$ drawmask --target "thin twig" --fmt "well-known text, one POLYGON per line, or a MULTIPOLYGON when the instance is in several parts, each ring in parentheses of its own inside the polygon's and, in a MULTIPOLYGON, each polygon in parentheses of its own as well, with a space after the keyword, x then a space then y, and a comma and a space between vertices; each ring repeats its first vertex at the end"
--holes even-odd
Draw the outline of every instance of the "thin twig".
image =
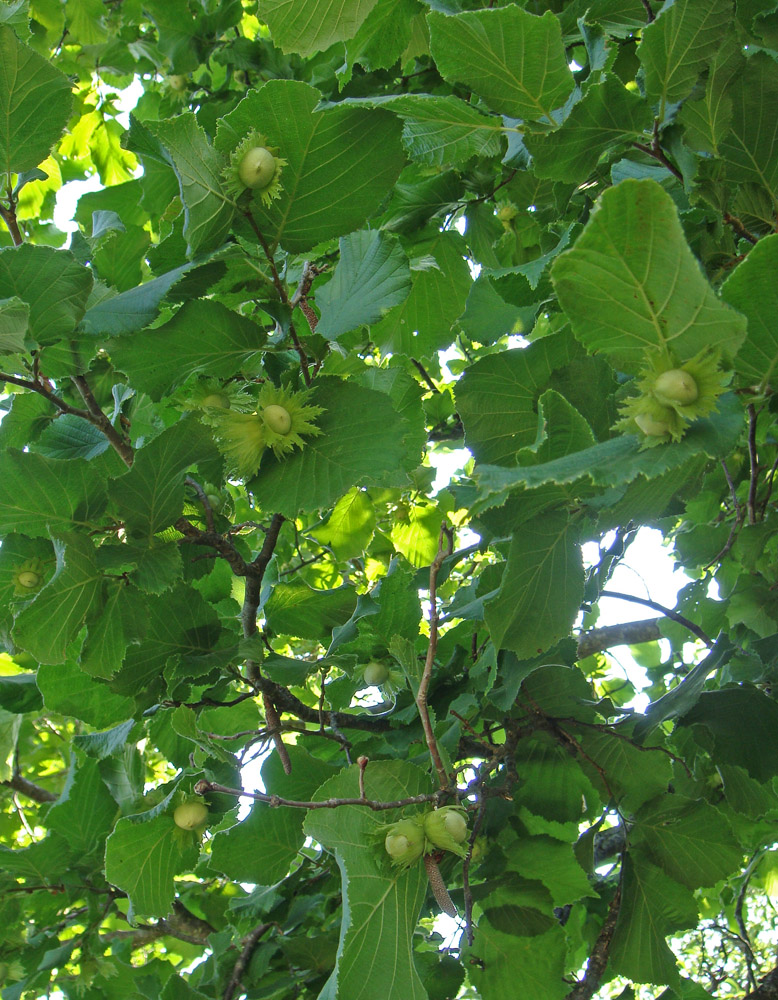
POLYGON ((453 552, 453 532, 444 521, 440 527, 437 552, 430 567, 429 584, 430 618, 430 634, 424 668, 416 696, 416 702, 424 731, 427 744, 438 778, 441 789, 446 790, 450 784, 437 744, 428 709, 427 698, 437 648, 439 616, 437 604, 437 577, 443 562, 453 552))
POLYGON ((188 475, 185 480, 186 484, 193 488, 198 497, 203 508, 208 532, 215 532, 213 512, 210 502, 202 486, 195 480, 188 475))
POLYGON ((0 782, 0 784, 8 787, 24 795, 34 801, 42 804, 55 801, 58 796, 26 779, 17 772, 9 779, 0 782))
MULTIPOLYGON (((241 615, 242 629, 245 638, 249 638, 257 632, 257 615, 262 581, 275 549, 284 519, 283 515, 277 513, 273 516, 261 550, 257 556, 247 567, 245 594, 241 615)), ((261 690, 267 727, 272 733, 273 742, 285 773, 291 773, 291 761, 286 747, 281 736, 281 723, 277 708, 271 693, 267 690, 261 690)), ((246 659, 246 676, 253 686, 258 687, 261 674, 260 663, 252 659, 246 659)))
POLYGON ((655 18, 655 15, 650 5, 649 0, 641 0, 647 14, 647 23, 653 22, 655 18))
POLYGON ((114 427, 111 422, 97 402, 86 379, 83 375, 71 376, 71 381, 76 388, 86 404, 89 415, 87 419, 95 426, 99 428, 108 440, 111 445, 128 467, 132 466, 134 458, 134 452, 132 447, 120 434, 114 427))
POLYGON ((223 1000, 231 1000, 240 985, 242 977, 261 938, 274 924, 269 922, 260 924, 248 935, 241 941, 242 947, 241 953, 235 964, 229 981, 223 993, 223 1000))
POLYGON ((433 381, 426 369, 418 360, 411 358, 411 362, 417 369, 425 382, 432 392, 437 395, 440 391, 433 381))
POLYGON ((607 590, 602 590, 599 597, 608 597, 644 605, 662 613, 666 617, 684 626, 705 644, 709 648, 713 646, 713 641, 701 628, 679 613, 647 598, 643 598, 633 595, 607 590))
POLYGON ((365 771, 370 759, 365 756, 360 756, 357 761, 358 767, 359 767, 358 776, 360 799, 365 800, 367 799, 365 788, 365 771))
POLYGON ((749 231, 738 217, 731 215, 728 211, 723 214, 723 221, 729 225, 738 236, 754 245, 759 242, 759 238, 749 231))
POLYGON ((317 801, 290 800, 272 794, 257 792, 249 792, 200 779, 195 786, 196 794, 201 795, 210 792, 217 792, 238 797, 245 797, 268 804, 272 808, 284 807, 307 809, 329 809, 347 806, 363 806, 374 811, 383 811, 393 809, 399 809, 412 805, 428 803, 439 803, 440 792, 418 795, 391 801, 380 801, 361 797, 347 798, 333 798, 317 801))
POLYGON ((619 884, 609 906, 606 917, 588 960, 584 978, 566 995, 565 1000, 590 1000, 598 990, 604 974, 608 959, 612 939, 620 909, 622 888, 619 884))
POLYGON ((14 246, 20 246, 23 242, 23 237, 19 228, 16 213, 16 201, 12 189, 9 184, 7 191, 8 205, 6 206, 0 203, 0 218, 2 218, 8 229, 14 246))

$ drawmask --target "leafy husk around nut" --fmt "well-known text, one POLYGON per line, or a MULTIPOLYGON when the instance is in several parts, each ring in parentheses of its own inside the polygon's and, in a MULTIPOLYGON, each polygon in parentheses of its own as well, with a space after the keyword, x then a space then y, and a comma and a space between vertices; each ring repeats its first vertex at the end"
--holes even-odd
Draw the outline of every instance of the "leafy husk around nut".
POLYGON ((467 852, 465 844, 468 835, 467 818, 466 810, 459 806, 452 805, 442 807, 424 814, 424 832, 428 841, 438 849, 450 851, 461 857, 465 857, 467 852))
POLYGON ((383 829, 384 837, 384 848, 394 866, 406 869, 418 861, 424 852, 426 843, 422 816, 414 816, 397 822, 383 829))
POLYGON ((226 189, 236 200, 248 192, 252 192, 259 197, 264 205, 268 206, 275 199, 279 197, 283 189, 280 179, 282 168, 287 165, 287 161, 278 156, 278 148, 271 145, 265 136, 257 131, 252 131, 242 141, 231 154, 229 163, 223 172, 223 181, 226 189))
POLYGON ((681 362, 665 352, 655 352, 647 356, 644 370, 634 384, 638 393, 624 400, 619 409, 621 419, 615 424, 616 429, 631 433, 638 433, 643 439, 643 448, 680 440, 691 422, 713 411, 728 379, 719 366, 719 356, 716 351, 705 349, 687 361, 681 362))
POLYGON ((14 596, 21 597, 29 597, 41 589, 44 583, 45 565, 39 557, 33 557, 16 566, 13 572, 14 596))
POLYGON ((258 412, 262 417, 266 443, 279 458, 290 452, 296 447, 304 447, 304 436, 310 437, 317 436, 321 433, 313 421, 323 412, 323 408, 307 403, 311 395, 310 390, 292 392, 266 384, 259 393, 258 412), (288 420, 281 421, 279 410, 284 410, 288 420), (287 427, 284 432, 278 427, 287 427))

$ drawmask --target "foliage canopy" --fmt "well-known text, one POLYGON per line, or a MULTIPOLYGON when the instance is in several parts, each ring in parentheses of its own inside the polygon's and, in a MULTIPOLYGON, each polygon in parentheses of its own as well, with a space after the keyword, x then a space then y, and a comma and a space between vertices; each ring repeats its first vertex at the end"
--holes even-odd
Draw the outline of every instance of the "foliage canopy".
POLYGON ((665 1000, 769 994, 772 960, 759 943, 757 917, 776 884, 778 706, 773 695, 778 641, 775 382, 778 302, 778 13, 772 0, 360 0, 0 0, 0 446, 0 980, 3 1000, 45 996, 179 1000, 443 1000, 460 997, 580 1000, 656 986, 665 1000), (599 603, 637 530, 659 527, 688 579, 674 610, 647 602, 651 619, 598 628, 599 603), (607 649, 632 642, 651 702, 643 713, 607 649), (709 929, 719 950, 699 963, 680 964, 667 941, 709 929), (68 237, 52 221, 59 189, 88 178, 68 237), (436 463, 469 448, 451 481, 435 488, 436 463), (439 911, 458 912, 458 932, 444 941, 439 911))

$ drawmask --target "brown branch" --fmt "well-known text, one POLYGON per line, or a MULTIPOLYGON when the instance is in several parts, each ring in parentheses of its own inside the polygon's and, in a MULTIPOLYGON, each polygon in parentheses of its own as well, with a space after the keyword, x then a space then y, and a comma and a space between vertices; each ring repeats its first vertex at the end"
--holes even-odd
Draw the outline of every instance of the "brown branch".
POLYGON ((639 644, 658 640, 662 638, 659 626, 659 618, 625 623, 592 629, 579 635, 578 640, 577 659, 583 659, 596 652, 601 652, 614 646, 639 644))
POLYGON ((726 211, 723 216, 724 222, 730 226, 737 235, 754 245, 759 242, 759 238, 749 231, 738 217, 732 215, 726 211))
POLYGON ((108 932, 100 935, 101 941, 128 939, 133 951, 165 936, 169 936, 197 945, 207 945, 209 935, 214 933, 214 928, 208 923, 190 913, 178 900, 173 903, 173 914, 167 919, 159 919, 156 924, 144 926, 135 930, 108 932))
POLYGON ((14 246, 20 246, 24 241, 19 228, 15 209, 16 203, 10 184, 7 190, 8 203, 7 207, 0 202, 0 218, 2 218, 8 229, 14 246))
POLYGON ((621 885, 619 885, 610 903, 606 917, 587 963, 587 968, 583 979, 566 995, 565 1000, 590 1000, 599 988, 607 963, 612 939, 619 913, 621 898, 621 885))
MULTIPOLYGON (((272 518, 262 547, 258 555, 246 568, 246 586, 241 614, 242 630, 245 638, 249 638, 257 633, 257 615, 262 581, 275 549, 284 519, 283 515, 276 513, 272 518)), ((268 729, 272 732, 272 739, 286 774, 291 773, 291 763, 288 752, 280 733, 280 718, 271 691, 261 688, 265 718, 268 729)), ((256 687, 260 687, 261 672, 260 663, 249 658, 246 662, 247 679, 256 687)))
POLYGON ((430 567, 429 582, 430 619, 430 634, 424 668, 416 696, 416 703, 424 731, 427 744, 438 778, 441 789, 446 790, 449 786, 450 782, 439 752, 427 705, 427 697, 437 648, 439 616, 437 604, 437 577, 444 559, 453 553, 453 532, 444 521, 440 527, 437 552, 430 567))
POLYGON ((650 5, 649 0, 641 0, 642 3, 646 11, 647 17, 647 23, 653 22, 655 18, 655 15, 650 5))
POLYGON ((216 532, 202 531, 185 518, 181 517, 172 526, 185 537, 180 541, 196 545, 212 547, 230 566, 234 574, 238 576, 246 576, 249 571, 249 565, 243 558, 234 546, 230 539, 216 532))
POLYGON ((778 966, 769 972, 765 977, 761 979, 759 986, 754 990, 745 995, 741 1000, 778 1000, 778 966))
POLYGON ((261 938, 271 927, 276 926, 272 923, 264 923, 259 925, 241 941, 242 947, 241 953, 235 964, 229 981, 223 993, 223 1000, 231 1000, 240 985, 242 977, 261 938))
POLYGON ((433 393, 437 395, 441 392, 436 386, 426 369, 418 360, 411 358, 410 360, 419 372, 424 381, 433 393))
POLYGON ((37 393, 42 396, 63 413, 71 414, 89 420, 91 415, 87 411, 73 407, 51 391, 43 382, 28 380, 5 373, 0 373, 0 382, 10 383, 37 393))
POLYGON ((210 502, 202 486, 195 480, 188 475, 185 480, 186 484, 193 488, 203 508, 208 532, 215 532, 213 512, 210 502))
POLYGON ((70 377, 72 382, 86 404, 88 412, 87 419, 103 433, 111 445, 128 467, 132 466, 134 458, 134 452, 132 447, 120 434, 114 427, 95 399, 85 377, 80 375, 70 377))
POLYGON ((681 614, 658 603, 649 599, 614 591, 602 590, 599 597, 608 597, 644 605, 662 613, 666 617, 682 625, 703 642, 709 648, 713 646, 713 641, 701 628, 681 614))
MULTIPOLYGON (((273 284, 282 302, 293 308, 285 285, 280 276, 271 250, 250 210, 246 209, 243 214, 254 232, 270 266, 273 284)), ((310 385, 311 379, 307 355, 297 335, 293 322, 290 316, 289 332, 300 359, 301 369, 306 385, 310 385)))
POLYGON ((41 804, 52 802, 56 800, 59 796, 26 779, 16 772, 10 779, 0 782, 0 784, 8 787, 34 801, 41 804))
POLYGON ((374 811, 383 811, 393 809, 400 809, 408 806, 429 803, 439 803, 440 793, 421 794, 393 801, 380 801, 361 797, 345 798, 333 798, 317 801, 306 801, 286 799, 273 794, 257 792, 248 792, 241 789, 235 789, 205 780, 199 780, 194 787, 196 794, 202 795, 212 791, 237 797, 245 797, 268 804, 272 808, 283 807, 310 809, 329 809, 347 806, 363 806, 374 811))

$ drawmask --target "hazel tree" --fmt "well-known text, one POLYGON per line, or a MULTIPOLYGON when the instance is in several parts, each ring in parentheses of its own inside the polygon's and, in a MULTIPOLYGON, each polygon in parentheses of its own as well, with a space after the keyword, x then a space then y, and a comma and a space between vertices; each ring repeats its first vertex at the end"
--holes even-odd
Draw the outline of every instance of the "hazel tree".
POLYGON ((62 996, 82 1000, 411 1000, 628 997, 774 999, 778 985, 774 942, 778 828, 776 409, 772 394, 778 360, 778 17, 774 0, 341 0, 0 0, 0 968, 1 1000, 62 996), (623 594, 612 579, 642 528, 658 529, 685 581, 672 608, 653 587, 623 594), (616 623, 600 620, 600 603, 620 596, 635 612, 616 623), (637 666, 626 677, 614 647, 629 647, 637 666))

